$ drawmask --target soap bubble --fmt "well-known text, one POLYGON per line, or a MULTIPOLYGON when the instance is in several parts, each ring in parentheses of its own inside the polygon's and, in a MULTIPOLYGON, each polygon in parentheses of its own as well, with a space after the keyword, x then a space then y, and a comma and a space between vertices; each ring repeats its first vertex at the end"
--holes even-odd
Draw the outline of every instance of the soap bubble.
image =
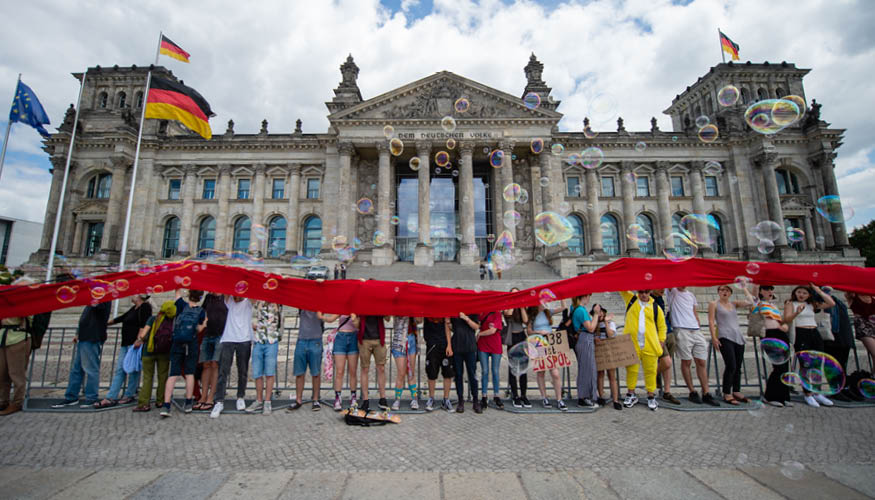
POLYGON ((541 289, 538 294, 539 304, 546 306, 551 303, 556 301, 557 298, 554 292, 547 288, 541 289))
POLYGON ((754 131, 768 135, 774 134, 782 130, 788 126, 796 122, 802 115, 800 108, 793 100, 777 99, 766 99, 752 104, 747 108, 744 114, 745 121, 754 131))
POLYGON ((543 151, 544 143, 543 139, 537 138, 532 140, 530 143, 530 151, 535 154, 539 154, 543 151))
POLYGON ((583 132, 584 136, 588 139, 593 139, 598 136, 598 132, 593 129, 588 125, 584 127, 583 132))
POLYGON ((409 160, 408 164, 410 169, 414 171, 418 171, 420 167, 420 158, 415 156, 409 160))
POLYGON ((805 473, 805 466, 799 462, 793 461, 786 461, 782 462, 781 473, 786 477, 792 480, 798 480, 802 479, 805 473))
POLYGON ((385 125, 383 129, 383 133, 386 139, 392 139, 395 135, 395 131, 393 126, 391 125, 385 125))
POLYGON ((775 338, 763 338, 760 344, 761 349, 764 355, 769 362, 776 365, 786 364, 790 358, 790 348, 786 341, 775 338))
POLYGON ((541 105, 541 99, 539 95, 533 92, 530 92, 524 95, 523 101, 525 106, 529 109, 534 109, 541 105))
POLYGON ((784 228, 776 222, 769 220, 764 220, 752 227, 749 232, 755 239, 762 240, 774 241, 780 238, 780 235, 784 232, 784 228))
POLYGON ((734 105, 738 100, 740 96, 740 92, 738 88, 731 84, 723 87, 719 90, 717 96, 718 102, 721 106, 726 107, 734 105))
POLYGON ((663 253, 667 259, 676 263, 688 260, 696 256, 698 249, 696 244, 684 234, 676 233, 672 233, 663 240, 664 246, 663 253))
POLYGON ((441 126, 444 131, 450 133, 456 130, 456 122, 454 118, 450 116, 444 116, 441 121, 441 126))
POLYGON ((636 223, 637 224, 630 224, 626 231, 626 237, 633 243, 637 245, 642 244, 648 244, 651 242, 652 238, 651 234, 641 225, 636 223))
POLYGON ((736 276, 733 282, 733 286, 740 291, 749 290, 752 284, 752 279, 746 276, 736 276))
POLYGON ((653 277, 651 273, 650 274, 649 272, 644 274, 644 279, 647 281, 651 281, 653 277))
POLYGON ((470 107, 470 101, 464 96, 457 99, 454 104, 454 108, 457 113, 464 113, 468 111, 470 107))
POLYGON ((535 236, 537 240, 546 246, 555 246, 572 238, 574 234, 573 226, 566 218, 555 212, 549 211, 538 213, 534 219, 534 225, 535 236))
POLYGON ((400 217, 396 215, 390 217, 390 224, 395 226, 399 225, 400 221, 400 217))
POLYGON ((522 189, 520 185, 516 183, 511 183, 504 187, 502 195, 504 200, 508 202, 515 202, 519 200, 522 189))
POLYGON ((455 148, 456 144, 456 140, 452 138, 450 138, 446 141, 446 145, 447 149, 451 150, 455 148))
POLYGON ((713 143, 718 139, 719 135, 719 131, 717 126, 713 124, 708 124, 703 127, 699 128, 698 132, 698 136, 699 140, 705 143, 713 143))
POLYGON ((520 213, 515 210, 506 210, 503 215, 503 219, 505 226, 512 228, 517 226, 521 219, 520 213))
POLYGON ((542 187, 548 187, 550 183, 550 181, 548 177, 544 176, 539 179, 539 185, 542 187))
POLYGON ((587 115, 591 117, 595 125, 606 124, 615 121, 617 117, 618 101, 611 93, 602 92, 597 94, 589 100, 588 112, 587 115))
POLYGON ((389 147, 390 153, 394 156, 399 156, 403 153, 404 145, 402 140, 397 138, 392 138, 389 143, 389 147))
POLYGON ((248 290, 249 286, 248 282, 244 280, 239 280, 235 285, 234 290, 235 294, 240 295, 245 294, 248 290))
POLYGON ((862 396, 868 399, 875 399, 875 380, 870 378, 866 378, 859 381, 857 386, 862 396))
POLYGON ((570 212, 571 208, 571 205, 566 201, 562 201, 559 205, 559 209, 562 214, 566 214, 570 212))
POLYGON ((378 230, 374 232, 372 242, 375 247, 383 246, 387 241, 387 237, 383 231, 378 230))
POLYGON ((760 271, 760 265, 755 262, 750 262, 746 265, 745 269, 748 275, 755 275, 759 273, 760 271))
POLYGON ((798 243, 804 241, 805 233, 801 229, 797 228, 787 228, 787 240, 792 243, 798 243))
POLYGON ((338 250, 347 246, 348 246, 348 241, 346 236, 341 235, 333 237, 331 246, 334 251, 338 250))
POLYGON ((695 121, 695 124, 698 129, 700 129, 710 124, 710 119, 708 116, 702 115, 698 117, 697 117, 695 121))
POLYGON ((526 341, 522 341, 508 349, 508 363, 510 372, 515 376, 519 376, 527 373, 529 369, 528 344, 526 341))
POLYGON ((118 291, 120 292, 124 292, 128 290, 130 286, 129 281, 126 279, 117 279, 113 284, 114 288, 118 291))
POLYGON ((762 254, 767 255, 774 251, 775 246, 773 241, 767 240, 760 240, 757 247, 758 251, 762 254))
POLYGON ((599 167, 604 160, 604 153, 599 147, 590 147, 583 150, 581 157, 581 163, 584 168, 591 169, 599 167))
POLYGON ((519 199, 518 197, 517 203, 522 204, 524 204, 528 202, 529 196, 527 190, 523 188, 520 192, 519 199))
POLYGON ((565 149, 563 145, 558 143, 554 143, 551 147, 551 154, 555 156, 561 156, 564 152, 565 149))
POLYGON ((264 241, 268 237, 268 232, 265 226, 260 224, 253 224, 252 227, 252 233, 256 239, 260 241, 264 241))
POLYGON ((634 148, 636 152, 642 153, 646 150, 647 146, 646 142, 640 141, 635 144, 634 148))
POLYGON ((843 389, 845 382, 845 376, 838 361, 832 356, 823 352, 810 350, 796 352, 797 370, 804 388, 809 392, 827 395, 834 395, 843 389))
POLYGON ((277 279, 273 278, 268 278, 263 285, 263 288, 269 290, 274 290, 278 287, 278 283, 277 279))
POLYGON ((719 232, 720 228, 719 224, 713 215, 697 214, 689 214, 682 217, 679 225, 681 230, 685 234, 695 243, 700 246, 705 247, 710 246, 712 242, 712 232, 719 232))
POLYGON ((357 201, 356 205, 356 209, 359 214, 366 215, 371 215, 374 211, 374 204, 372 200, 366 197, 363 197, 357 201))
POLYGON ((827 195, 818 199, 816 203, 816 209, 819 214, 827 219, 831 223, 835 223, 839 224, 850 220, 855 214, 852 208, 842 206, 842 201, 838 195, 827 195))
POLYGON ((503 167, 504 153, 502 150, 497 149, 492 151, 489 155, 489 161, 490 165, 494 168, 499 168, 503 167))
POLYGON ((763 403, 759 400, 752 400, 748 405, 747 411, 750 416, 755 417, 762 417, 764 414, 765 407, 763 403))
POLYGON ((435 154, 434 161, 435 159, 435 164, 439 167, 444 167, 449 164, 450 160, 450 156, 448 152, 444 151, 440 151, 435 154))
POLYGON ((453 177, 458 177, 459 173, 459 171, 454 169, 451 173, 453 177))

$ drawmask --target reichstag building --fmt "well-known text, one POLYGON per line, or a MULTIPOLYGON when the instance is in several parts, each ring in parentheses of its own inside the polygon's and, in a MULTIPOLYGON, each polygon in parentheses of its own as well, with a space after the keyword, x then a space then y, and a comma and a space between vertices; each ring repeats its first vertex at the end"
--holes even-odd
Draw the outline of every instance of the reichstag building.
MULTIPOLYGON (((147 120, 143 133, 127 259, 169 260, 211 251, 248 253, 264 258, 265 265, 282 269, 296 256, 321 257, 327 264, 337 258, 338 249, 355 248, 345 256, 380 267, 406 260, 425 267, 444 260, 470 266, 485 258, 496 241, 511 239, 518 259, 543 262, 562 276, 572 276, 624 256, 663 258, 662 250, 688 214, 709 215, 708 244, 700 248, 697 256, 794 262, 838 262, 862 265, 857 251, 850 248, 844 222, 833 223, 816 212, 817 199, 838 193, 833 163, 844 132, 821 120, 819 106, 805 95, 802 78, 810 71, 788 63, 720 63, 675 97, 663 112, 672 118, 672 131, 660 130, 654 117, 649 130, 626 131, 621 117, 614 116, 607 127, 584 122, 573 131, 559 131, 560 102, 542 78, 543 66, 533 54, 524 68, 527 85, 515 96, 444 70, 367 100, 357 86, 359 69, 351 56, 340 66, 341 81, 326 104, 330 126, 326 133, 304 133, 301 122, 271 133, 265 120, 259 133, 235 133, 233 121, 207 141, 171 122, 147 120), (805 115, 777 134, 761 134, 748 127, 743 116, 751 102, 800 95, 805 115), (565 217, 572 235, 549 247, 536 237, 536 215, 550 211, 565 217), (799 230, 797 239, 777 233, 772 251, 763 253, 750 229, 768 219, 799 230), (737 103, 719 103, 718 92, 729 83, 738 89, 737 103), (626 237, 632 224, 646 237, 626 237), (701 137, 704 121, 712 125, 711 136, 701 137)), ((88 69, 64 206, 57 210, 74 117, 72 104, 61 127, 44 143, 54 168, 41 246, 32 261, 46 261, 56 216, 61 217, 58 250, 70 262, 86 262, 98 255, 117 260, 122 242, 147 67, 95 67, 88 69)), ((156 74, 174 78, 166 68, 155 67, 156 74)))

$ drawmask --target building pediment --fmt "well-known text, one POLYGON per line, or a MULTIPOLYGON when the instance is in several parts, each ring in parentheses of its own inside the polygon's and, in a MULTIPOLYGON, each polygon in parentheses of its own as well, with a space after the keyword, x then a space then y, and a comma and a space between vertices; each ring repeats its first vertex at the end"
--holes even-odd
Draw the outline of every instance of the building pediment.
POLYGON ((107 209, 107 200, 87 200, 73 209, 73 213, 79 216, 95 214, 99 214, 102 215, 106 213, 107 209))
POLYGON ((486 119, 531 119, 559 121, 562 117, 561 113, 541 108, 528 109, 520 98, 478 83, 447 71, 443 71, 332 114, 328 118, 333 123, 339 121, 359 121, 380 120, 390 122, 396 120, 439 120, 445 116, 452 116, 458 121, 486 119), (464 96, 469 101, 469 108, 464 112, 459 112, 454 109, 455 101, 464 96))

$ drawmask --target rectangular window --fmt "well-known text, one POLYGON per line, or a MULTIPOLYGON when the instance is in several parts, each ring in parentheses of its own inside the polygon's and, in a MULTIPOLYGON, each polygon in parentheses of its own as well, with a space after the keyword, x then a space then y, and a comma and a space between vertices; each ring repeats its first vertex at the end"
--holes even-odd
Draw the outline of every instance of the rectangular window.
POLYGON ((215 195, 216 179, 205 179, 203 185, 203 199, 215 199, 215 195))
POLYGON ((92 223, 88 223, 86 235, 85 256, 91 256, 96 254, 100 248, 102 238, 104 223, 102 222, 96 222, 92 223))
POLYGON ((602 193, 602 197, 614 197, 615 195, 614 185, 614 181, 613 177, 602 177, 601 180, 602 193))
POLYGON ((705 188, 706 192, 705 195, 709 197, 715 197, 719 196, 718 189, 718 184, 716 176, 705 176, 705 188))
POLYGON ((671 192, 672 196, 679 197, 685 196, 684 191, 683 180, 683 176, 671 176, 671 192))
POLYGON ((580 181, 579 177, 567 177, 567 197, 581 197, 581 188, 580 181))
POLYGON ((250 195, 250 179, 239 179, 238 182, 237 199, 249 199, 250 195))
POLYGON ((320 192, 320 180, 312 178, 307 180, 307 199, 318 199, 320 192))
POLYGON ((180 200, 181 179, 170 179, 169 183, 168 200, 180 200))
POLYGON ((637 197, 646 197, 650 196, 649 187, 649 178, 646 176, 641 176, 636 179, 637 197))
POLYGON ((284 198, 284 179, 278 178, 273 179, 272 194, 272 199, 280 199, 284 198))

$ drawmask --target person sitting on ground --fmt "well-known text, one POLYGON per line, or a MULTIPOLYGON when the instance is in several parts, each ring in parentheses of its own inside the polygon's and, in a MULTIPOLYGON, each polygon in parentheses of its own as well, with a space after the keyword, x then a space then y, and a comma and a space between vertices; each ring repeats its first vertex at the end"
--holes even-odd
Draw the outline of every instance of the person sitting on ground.
MULTIPOLYGON (((658 407, 658 403, 655 398, 658 359, 662 352, 662 345, 665 340, 666 330, 664 313, 651 298, 649 290, 639 290, 635 293, 627 291, 619 292, 626 306, 624 333, 631 336, 639 359, 644 372, 645 388, 647 392, 648 408, 655 411, 658 407)), ((634 406, 638 401, 636 390, 639 368, 639 362, 626 367, 627 394, 622 405, 628 408, 634 406)))
POLYGON ((228 312, 225 325, 220 342, 219 373, 217 379, 215 403, 210 415, 211 418, 218 418, 224 409, 225 396, 230 377, 230 373, 232 361, 236 362, 237 374, 236 407, 237 411, 246 411, 245 396, 254 333, 252 327, 253 306, 250 300, 240 296, 225 296, 225 302, 228 312))
POLYGON ((166 301, 161 307, 158 314, 151 316, 138 334, 135 345, 142 345, 143 350, 142 359, 143 370, 137 406, 132 410, 136 412, 147 412, 151 410, 150 402, 153 384, 153 377, 157 374, 156 403, 156 409, 163 405, 165 388, 169 370, 170 357, 169 352, 169 346, 163 351, 156 341, 162 331, 172 338, 173 322, 176 315, 176 304, 172 301, 166 301))
POLYGON ((132 307, 123 314, 109 321, 108 326, 122 322, 121 337, 121 345, 116 356, 117 363, 110 387, 105 398, 100 402, 94 404, 95 408, 105 408, 114 406, 118 404, 127 404, 134 401, 139 385, 140 371, 128 374, 124 371, 123 362, 129 350, 133 349, 138 334, 152 315, 152 306, 148 301, 150 295, 133 295, 131 299, 132 307), (120 399, 119 396, 124 388, 124 394, 120 399), (123 386, 127 378, 127 386, 123 386))
MULTIPOLYGON (((605 406, 607 401, 603 396, 603 384, 605 375, 607 372, 613 405, 614 410, 622 410, 623 406, 619 401, 619 388, 616 369, 600 370, 597 372, 596 383, 598 398, 597 402, 599 406, 605 406)), ((613 315, 608 313, 606 309, 599 307, 597 314, 595 304, 590 313, 592 317, 596 318, 598 322, 596 336, 594 343, 596 347, 607 339, 615 337, 616 333, 616 325, 613 320, 613 315)))
POLYGON ((193 409, 197 411, 211 411, 214 406, 214 400, 218 376, 218 362, 220 358, 221 350, 220 340, 225 327, 228 311, 223 294, 207 293, 203 303, 203 308, 210 319, 203 333, 199 354, 199 362, 201 369, 202 390, 200 399, 193 409))
POLYGON ((102 348, 107 338, 107 325, 111 310, 111 302, 107 301, 94 306, 86 306, 81 313, 76 334, 72 341, 76 345, 71 362, 67 388, 64 401, 51 407, 56 408, 62 408, 79 404, 79 393, 84 384, 85 401, 81 404, 79 408, 89 408, 98 402, 98 394, 102 348))
POLYGON ((719 404, 712 396, 709 389, 709 384, 706 364, 707 364, 709 345, 701 331, 696 309, 698 305, 695 295, 684 287, 671 288, 668 295, 668 307, 671 315, 673 328, 676 335, 678 350, 681 360, 681 369, 682 375, 689 391, 688 399, 693 403, 698 404, 706 403, 712 406, 719 406, 719 404), (702 390, 701 398, 694 387, 691 371, 691 364, 695 362, 697 374, 702 390))
POLYGON ((666 304, 664 298, 664 289, 653 289, 650 294, 656 304, 662 311, 665 317, 666 327, 666 340, 660 344, 663 351, 658 360, 657 370, 657 383, 661 388, 661 398, 667 402, 675 405, 679 405, 682 403, 671 393, 672 371, 673 364, 672 357, 676 350, 676 340, 671 323, 670 315, 667 312, 666 304))
POLYGON ((166 383, 164 397, 164 403, 160 413, 161 417, 167 418, 171 416, 171 402, 176 379, 185 371, 185 401, 183 409, 185 413, 190 413, 193 408, 194 374, 198 357, 197 346, 197 332, 204 329, 208 320, 205 311, 198 305, 204 293, 199 290, 189 290, 187 301, 182 298, 182 289, 176 289, 176 304, 177 313, 174 323, 173 338, 170 353, 170 365, 169 376, 166 383))
POLYGON ((391 353, 396 365, 397 376, 395 388, 395 398, 392 405, 392 410, 396 411, 400 409, 402 395, 406 383, 411 395, 410 409, 418 411, 417 387, 414 372, 417 350, 417 324, 422 323, 422 318, 417 318, 405 316, 395 316, 392 318, 393 324, 393 331, 391 343, 391 353))
POLYGON ((272 411, 271 397, 273 390, 276 373, 279 343, 282 337, 282 306, 275 303, 263 301, 256 301, 253 308, 254 312, 252 321, 255 340, 252 351, 252 375, 256 385, 256 400, 246 409, 246 413, 255 413, 261 410, 264 415, 270 415, 272 411))
POLYGON ((429 394, 425 410, 431 412, 434 408, 434 403, 437 379, 439 374, 443 376, 443 397, 442 408, 452 413, 453 409, 449 399, 452 382, 455 375, 453 353, 451 345, 450 322, 448 318, 426 318, 423 324, 423 336, 426 343, 426 373, 428 381, 428 390, 429 394))
POLYGON ((709 326, 714 348, 720 351, 724 362, 723 384, 722 388, 724 401, 729 404, 736 405, 750 401, 740 392, 741 376, 744 360, 745 341, 738 324, 738 317, 737 307, 750 307, 754 301, 745 287, 743 290, 750 300, 730 301, 733 290, 727 285, 722 285, 717 288, 718 294, 718 299, 710 303, 708 308, 709 326))
MULTIPOLYGON (((794 349, 796 353, 806 350, 820 351, 824 350, 823 340, 817 328, 817 322, 815 316, 817 312, 831 308, 835 305, 834 300, 816 285, 810 282, 809 287, 801 286, 794 288, 791 294, 791 299, 785 301, 783 318, 785 323, 793 325, 795 332, 794 349), (818 294, 823 301, 817 304, 814 299, 814 293, 818 294)), ((814 393, 803 387, 804 399, 809 406, 817 408, 821 405, 828 406, 833 406, 833 402, 821 393, 814 393)))
POLYGON ((306 374, 308 365, 312 379, 312 411, 318 411, 322 408, 319 399, 321 384, 321 378, 323 347, 324 322, 335 322, 339 316, 315 311, 299 309, 299 335, 296 343, 293 360, 293 374, 295 378, 295 401, 288 407, 287 411, 293 411, 298 409, 303 405, 302 401, 306 374))

